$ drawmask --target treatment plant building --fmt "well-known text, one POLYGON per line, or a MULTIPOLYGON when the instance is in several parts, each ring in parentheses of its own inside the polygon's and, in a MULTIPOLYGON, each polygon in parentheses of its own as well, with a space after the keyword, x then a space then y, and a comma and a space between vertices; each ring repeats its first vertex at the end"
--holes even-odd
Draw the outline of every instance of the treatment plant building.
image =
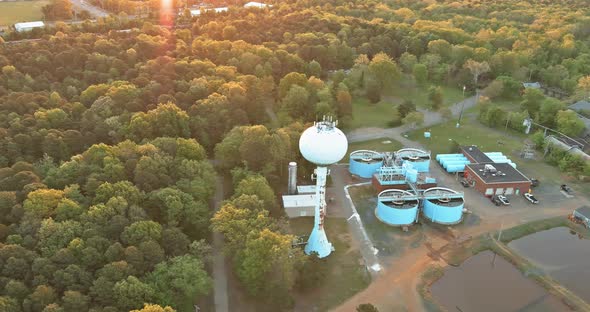
POLYGON ((493 153, 484 153, 475 146, 463 146, 460 151, 470 162, 464 166, 464 176, 467 181, 470 181, 475 189, 486 196, 501 195, 499 194, 509 195, 525 193, 531 188, 531 181, 516 168, 514 164, 504 156, 497 156, 493 153))

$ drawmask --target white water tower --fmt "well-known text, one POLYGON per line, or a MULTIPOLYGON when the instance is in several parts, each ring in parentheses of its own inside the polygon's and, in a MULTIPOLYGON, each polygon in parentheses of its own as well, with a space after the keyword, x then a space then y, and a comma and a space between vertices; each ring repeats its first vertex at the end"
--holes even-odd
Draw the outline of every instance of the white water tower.
POLYGON ((345 156, 348 146, 348 142, 344 133, 336 127, 336 123, 330 118, 324 118, 323 121, 314 123, 314 126, 310 127, 303 132, 299 141, 299 149, 305 159, 317 165, 317 167, 314 172, 316 179, 316 199, 314 219, 314 227, 311 233, 305 248, 305 253, 309 255, 313 252, 316 252, 320 258, 326 257, 332 252, 333 248, 332 244, 328 240, 324 228, 324 219, 326 215, 326 209, 327 205, 325 199, 326 179, 329 172, 327 167, 339 161, 345 156))

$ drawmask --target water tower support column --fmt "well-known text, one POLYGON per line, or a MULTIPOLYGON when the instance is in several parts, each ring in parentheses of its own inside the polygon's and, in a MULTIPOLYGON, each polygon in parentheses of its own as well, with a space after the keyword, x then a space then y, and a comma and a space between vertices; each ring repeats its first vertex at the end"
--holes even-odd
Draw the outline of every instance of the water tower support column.
POLYGON ((318 166, 315 171, 316 177, 316 198, 314 220, 314 226, 307 243, 305 247, 305 253, 309 255, 313 252, 316 252, 320 258, 326 257, 332 252, 333 248, 332 244, 328 240, 324 228, 324 221, 326 214, 326 205, 325 197, 326 181, 328 173, 327 167, 323 166, 318 166))

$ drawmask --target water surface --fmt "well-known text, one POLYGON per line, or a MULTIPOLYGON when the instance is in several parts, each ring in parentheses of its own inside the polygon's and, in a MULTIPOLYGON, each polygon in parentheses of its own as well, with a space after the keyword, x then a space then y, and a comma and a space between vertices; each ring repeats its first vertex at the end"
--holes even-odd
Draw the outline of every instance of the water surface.
POLYGON ((444 276, 432 285, 431 292, 436 300, 449 311, 476 312, 525 311, 568 311, 568 308, 534 281, 522 275, 517 268, 503 258, 490 251, 484 251, 468 259, 460 267, 450 267, 445 271, 444 276))
POLYGON ((508 246, 546 272, 555 280, 573 292, 588 303, 590 303, 590 240, 581 238, 578 234, 565 227, 559 227, 544 231, 538 232, 510 242, 508 246))

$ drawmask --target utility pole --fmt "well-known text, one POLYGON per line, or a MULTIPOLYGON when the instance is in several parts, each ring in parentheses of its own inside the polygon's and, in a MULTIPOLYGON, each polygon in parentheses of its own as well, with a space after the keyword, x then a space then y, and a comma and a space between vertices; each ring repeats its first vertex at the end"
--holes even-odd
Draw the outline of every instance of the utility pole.
POLYGON ((461 109, 460 113, 456 126, 456 128, 458 128, 460 127, 460 123, 462 118, 463 111, 465 103, 465 93, 466 87, 464 84, 463 89, 463 97, 461 109))
POLYGON ((507 127, 510 119, 510 113, 509 113, 506 120, 505 131, 507 131, 507 127))

